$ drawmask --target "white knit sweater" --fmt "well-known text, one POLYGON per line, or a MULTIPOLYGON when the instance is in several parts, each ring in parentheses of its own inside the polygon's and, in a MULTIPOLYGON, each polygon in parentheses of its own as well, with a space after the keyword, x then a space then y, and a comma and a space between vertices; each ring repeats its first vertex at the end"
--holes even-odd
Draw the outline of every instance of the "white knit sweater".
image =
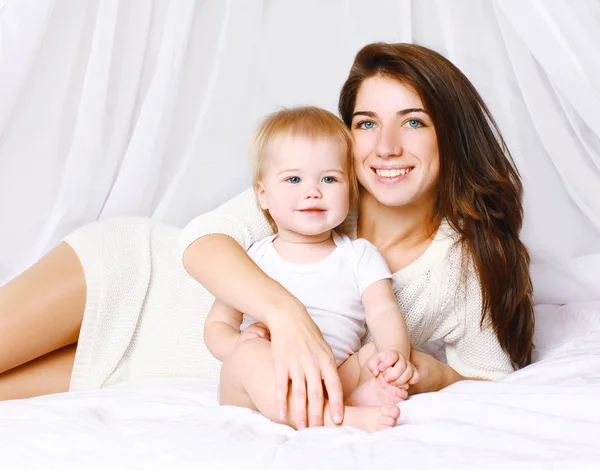
MULTIPOLYGON (((71 391, 166 378, 197 378, 217 380, 220 365, 203 344, 203 325, 214 298, 184 270, 182 260, 185 249, 202 235, 221 233, 231 236, 247 250, 254 242, 272 234, 272 230, 257 204, 252 190, 248 189, 213 211, 195 218, 182 230, 145 218, 107 219, 84 226, 66 238, 81 260, 87 283, 87 302, 74 365, 71 391)), ((407 323, 412 342, 417 348, 430 341, 443 340, 448 363, 463 376, 500 379, 513 370, 509 358, 502 350, 489 323, 480 328, 481 294, 477 276, 471 266, 464 281, 460 278, 461 252, 454 244, 457 234, 444 222, 431 245, 419 259, 393 275, 394 289, 407 323)), ((356 238, 357 216, 352 214, 343 225, 343 231, 352 238, 356 238)))
MULTIPOLYGON (((429 248, 412 264, 393 274, 394 292, 405 318, 413 345, 418 348, 427 343, 442 340, 444 344, 448 364, 463 376, 493 379, 498 379, 513 371, 509 356, 503 351, 489 322, 480 327, 482 303, 479 279, 472 265, 468 266, 466 278, 461 278, 461 248, 455 244, 459 235, 444 221, 429 248)), ((217 233, 230 235, 246 250, 256 241, 272 234, 272 229, 256 203, 252 189, 248 189, 213 211, 192 220, 182 232, 180 252, 200 236, 217 233)), ((349 215, 340 229, 352 239, 356 239, 358 214, 349 215)))

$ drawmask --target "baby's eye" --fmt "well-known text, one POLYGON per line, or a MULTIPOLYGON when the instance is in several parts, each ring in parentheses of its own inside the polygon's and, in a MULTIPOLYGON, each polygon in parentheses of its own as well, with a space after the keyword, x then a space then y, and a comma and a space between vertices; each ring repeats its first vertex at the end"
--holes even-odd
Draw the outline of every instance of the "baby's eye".
POLYGON ((293 184, 297 184, 301 182, 301 180, 300 178, 296 176, 293 176, 288 178, 285 180, 293 184))
POLYGON ((322 180, 325 184, 326 183, 330 184, 335 182, 336 181, 335 177, 329 176, 327 176, 322 179, 322 180))

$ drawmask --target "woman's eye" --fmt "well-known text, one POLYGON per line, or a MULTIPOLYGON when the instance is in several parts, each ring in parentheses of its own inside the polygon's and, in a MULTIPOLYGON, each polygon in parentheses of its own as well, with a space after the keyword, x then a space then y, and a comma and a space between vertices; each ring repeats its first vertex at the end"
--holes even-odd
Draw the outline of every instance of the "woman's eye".
POLYGON ((369 130, 374 128, 375 126, 375 122, 371 120, 365 120, 358 122, 355 127, 359 129, 364 129, 369 130))
POLYGON ((408 126, 412 128, 418 128, 422 126, 422 122, 416 119, 411 119, 407 121, 408 126))
POLYGON ((323 182, 326 183, 330 184, 335 182, 336 181, 334 177, 328 176, 322 179, 323 182))
POLYGON ((297 184, 301 182, 300 178, 296 176, 292 176, 292 177, 287 178, 286 182, 287 181, 293 184, 297 184))

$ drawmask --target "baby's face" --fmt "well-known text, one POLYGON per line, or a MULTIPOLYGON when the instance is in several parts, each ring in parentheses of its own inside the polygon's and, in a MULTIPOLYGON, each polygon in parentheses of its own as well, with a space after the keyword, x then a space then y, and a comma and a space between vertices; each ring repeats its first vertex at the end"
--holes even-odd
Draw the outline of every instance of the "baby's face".
POLYGON ((271 216, 275 221, 280 232, 286 231, 301 235, 310 236, 324 233, 334 228, 343 222, 349 210, 349 180, 346 165, 345 150, 341 144, 329 139, 313 140, 302 137, 281 136, 276 138, 269 146, 263 165, 263 178, 259 183, 257 192, 260 205, 264 209, 268 209, 271 216))

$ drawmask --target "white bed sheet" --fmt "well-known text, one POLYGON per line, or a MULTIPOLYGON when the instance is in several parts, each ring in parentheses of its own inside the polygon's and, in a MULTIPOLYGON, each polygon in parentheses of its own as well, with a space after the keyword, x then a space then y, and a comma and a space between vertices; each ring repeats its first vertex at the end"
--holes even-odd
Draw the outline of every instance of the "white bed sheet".
POLYGON ((600 302, 567 305, 563 307, 537 306, 536 363, 496 383, 470 381, 458 383, 441 392, 417 396, 400 405, 402 412, 400 425, 391 430, 370 435, 350 428, 333 429, 319 428, 297 432, 285 426, 272 423, 257 413, 232 407, 217 407, 216 384, 186 381, 131 386, 0 403, 0 469, 185 469, 232 469, 245 468, 314 470, 318 469, 435 468, 600 468, 600 302))

